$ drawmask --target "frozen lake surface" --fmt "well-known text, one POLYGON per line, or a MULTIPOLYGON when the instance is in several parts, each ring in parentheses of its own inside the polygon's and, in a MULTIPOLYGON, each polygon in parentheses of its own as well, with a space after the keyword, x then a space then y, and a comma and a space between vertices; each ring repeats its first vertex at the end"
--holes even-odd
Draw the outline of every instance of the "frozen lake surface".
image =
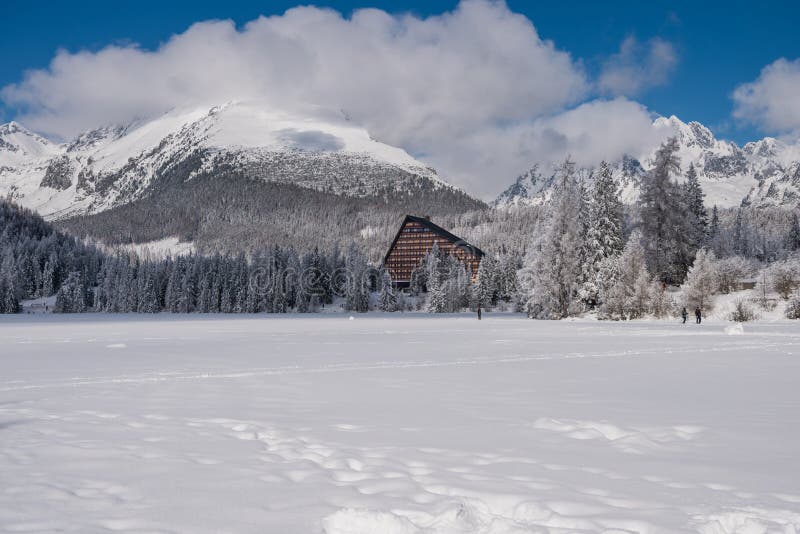
POLYGON ((213 317, 7 316, 0 319, 0 532, 326 533, 330 534, 611 532, 800 533, 800 322, 746 324, 740 333, 725 324, 538 322, 512 316, 494 318, 410 316, 213 317))

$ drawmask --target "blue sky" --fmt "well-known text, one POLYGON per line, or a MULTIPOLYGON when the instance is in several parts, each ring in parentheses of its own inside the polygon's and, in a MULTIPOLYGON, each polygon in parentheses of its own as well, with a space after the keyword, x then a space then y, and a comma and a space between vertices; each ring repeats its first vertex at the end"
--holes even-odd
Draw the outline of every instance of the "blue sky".
POLYGON ((407 2, 329 0, 314 7, 295 8, 294 2, 126 1, 37 4, 8 0, 0 4, 0 122, 15 119, 36 131, 62 141, 90 128, 156 116, 171 109, 212 106, 238 99, 294 111, 309 105, 345 114, 378 140, 404 149, 450 181, 476 194, 491 196, 536 162, 558 161, 569 155, 580 165, 590 166, 628 154, 644 157, 667 135, 651 125, 654 115, 676 115, 684 121, 701 121, 718 136, 742 143, 769 135, 800 139, 800 39, 795 38, 800 6, 797 2, 613 2, 536 2, 479 0, 407 2))
MULTIPOLYGON (((655 112, 703 122, 722 136, 742 142, 762 134, 754 126, 731 120, 731 93, 737 85, 755 79, 763 67, 781 57, 792 59, 800 57, 800 44, 796 26, 800 13, 797 2, 696 2, 614 2, 612 7, 605 2, 523 2, 511 0, 507 3, 513 11, 524 14, 533 22, 540 35, 583 62, 589 72, 598 69, 603 59, 616 51, 624 38, 631 35, 643 40, 659 36, 674 45, 679 60, 667 83, 638 94, 635 98, 655 112)), ((0 86, 20 81, 26 69, 46 67, 57 49, 65 48, 71 51, 97 50, 111 43, 135 42, 146 48, 153 48, 173 34, 182 32, 193 22, 209 19, 231 19, 240 25, 260 15, 280 14, 297 3, 287 1, 253 2, 226 1, 160 2, 144 0, 109 3, 99 1, 38 3, 13 0, 5 0, 0 6, 0 19, 4 20, 0 43, 0 86)), ((360 7, 376 7, 391 12, 410 12, 423 16, 451 10, 457 1, 391 2, 382 1, 354 2, 329 0, 315 5, 330 7, 347 14, 360 7)), ((4 105, 0 110, 5 121, 15 117, 15 110, 4 105)))

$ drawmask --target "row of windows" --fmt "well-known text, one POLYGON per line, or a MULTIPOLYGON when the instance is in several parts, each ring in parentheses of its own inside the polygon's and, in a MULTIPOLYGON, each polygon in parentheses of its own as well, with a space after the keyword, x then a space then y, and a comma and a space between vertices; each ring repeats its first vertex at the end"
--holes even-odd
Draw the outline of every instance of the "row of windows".
MULTIPOLYGON (((421 256, 425 255, 433 247, 429 246, 416 247, 395 247, 389 254, 402 253, 415 253, 421 256)), ((459 247, 441 247, 440 251, 450 254, 475 255, 469 250, 459 247)))
POLYGON ((438 242, 444 244, 448 241, 440 240, 438 241, 431 237, 415 237, 411 236, 405 237, 405 236, 400 238, 397 242, 397 244, 412 243, 429 243, 438 242))
MULTIPOLYGON (((420 261, 416 261, 412 259, 399 259, 391 261, 393 260, 385 262, 385 266, 390 269, 395 268, 414 268, 420 265, 422 263, 420 261)), ((468 267, 475 268, 479 265, 480 261, 467 261, 457 258, 468 267)))
MULTIPOLYGON (((421 261, 425 255, 414 252, 394 251, 386 260, 387 264, 393 261, 410 261, 408 260, 421 261)), ((481 260, 475 256, 466 254, 459 252, 451 253, 450 255, 462 261, 478 262, 481 260)))
MULTIPOLYGON (((391 251, 388 256, 389 258, 399 256, 416 256, 421 258, 429 252, 430 247, 426 247, 421 249, 413 248, 396 248, 391 251)), ((452 255, 462 259, 471 258, 478 260, 480 259, 477 255, 472 253, 469 251, 459 248, 451 248, 449 249, 441 249, 442 252, 448 255, 452 255)))
POLYGON ((447 241, 419 240, 403 240, 397 242, 393 250, 402 249, 428 249, 432 247, 434 243, 438 244, 440 250, 451 250, 456 249, 465 251, 466 247, 457 245, 447 241))

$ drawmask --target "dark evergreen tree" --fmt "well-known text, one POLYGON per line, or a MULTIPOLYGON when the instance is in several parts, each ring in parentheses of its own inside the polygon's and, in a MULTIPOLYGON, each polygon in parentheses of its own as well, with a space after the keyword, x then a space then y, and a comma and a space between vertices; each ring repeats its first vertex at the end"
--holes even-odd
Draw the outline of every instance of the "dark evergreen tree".
POLYGON ((649 271, 661 280, 668 283, 681 283, 688 269, 686 245, 688 236, 680 235, 685 227, 684 216, 686 211, 683 207, 681 192, 673 177, 680 171, 680 162, 677 155, 678 143, 676 138, 670 138, 657 150, 654 168, 643 178, 640 200, 641 227, 649 271))
POLYGON ((709 235, 708 220, 708 215, 704 203, 705 195, 699 182, 696 170, 693 164, 690 164, 686 177, 684 188, 685 203, 687 210, 687 230, 690 235, 690 243, 695 252, 707 244, 709 235))
POLYGON ((56 284, 55 275, 55 271, 57 260, 52 254, 46 261, 42 276, 41 296, 46 297, 51 296, 55 291, 56 284))
POLYGON ((788 235, 788 239, 787 248, 792 251, 800 250, 800 223, 797 212, 793 212, 791 218, 790 227, 788 235))
POLYGON ((381 290, 379 298, 379 306, 381 311, 390 312, 397 310, 397 297, 393 287, 390 275, 387 270, 382 270, 381 275, 381 290))
POLYGON ((746 216, 746 212, 744 208, 739 208, 736 215, 732 233, 732 245, 734 253, 746 257, 750 255, 751 251, 750 233, 746 216))
POLYGON ((55 311, 59 313, 80 313, 86 311, 86 306, 85 302, 86 298, 82 277, 80 272, 75 271, 70 273, 65 281, 59 289, 56 295, 55 311))
POLYGON ((351 246, 348 252, 346 264, 348 279, 346 297, 346 309, 350 311, 361 312, 366 312, 369 308, 369 283, 366 258, 361 253, 355 246, 351 246))
POLYGON ((9 314, 18 313, 20 310, 20 305, 18 297, 17 297, 13 286, 7 277, 0 277, 0 313, 9 314))
POLYGON ((714 205, 712 211, 712 216, 709 231, 709 241, 712 249, 717 256, 721 256, 722 250, 721 235, 719 213, 717 205, 714 205))
POLYGON ((476 293, 476 304, 479 304, 483 309, 490 310, 495 303, 498 295, 497 284, 498 277, 497 272, 497 263, 495 259, 490 256, 485 256, 480 262, 478 270, 476 293))

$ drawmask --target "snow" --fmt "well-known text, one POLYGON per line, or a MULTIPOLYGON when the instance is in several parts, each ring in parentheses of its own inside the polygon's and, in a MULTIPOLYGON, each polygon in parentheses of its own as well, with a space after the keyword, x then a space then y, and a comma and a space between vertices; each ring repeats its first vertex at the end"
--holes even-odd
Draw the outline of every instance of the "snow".
POLYGON ((27 314, 32 314, 51 313, 55 305, 56 295, 45 297, 41 297, 34 299, 30 299, 21 301, 22 313, 27 314))
MULTIPOLYGON (((678 138, 679 146, 678 154, 684 175, 692 162, 695 166, 705 195, 705 204, 709 207, 716 205, 722 208, 738 207, 744 199, 757 206, 771 205, 791 197, 791 187, 786 185, 780 186, 780 180, 800 158, 800 142, 795 137, 778 140, 769 137, 747 144, 741 149, 733 142, 715 138, 710 130, 698 122, 685 123, 675 116, 656 118, 651 126, 661 139, 672 135, 678 138), (739 161, 740 157, 744 166, 735 170, 714 167, 722 161, 739 161), (772 183, 782 190, 777 200, 765 197, 772 183), (789 196, 783 195, 783 188, 789 187, 789 196)), ((550 177, 555 174, 561 165, 559 161, 537 162, 532 169, 518 178, 517 182, 500 195, 495 201, 495 206, 539 205, 549 197, 550 177)), ((640 187, 637 178, 625 175, 620 160, 612 163, 615 177, 619 183, 623 201, 630 204, 637 201, 640 187)), ((646 169, 651 169, 657 146, 653 146, 641 153, 629 154, 646 169)), ((588 176, 588 168, 579 169, 580 175, 588 176)))
POLYGON ((788 302, 777 297, 775 293, 767 292, 767 300, 774 306, 769 309, 765 310, 758 303, 762 298, 762 292, 758 287, 757 289, 745 290, 732 292, 728 294, 718 294, 713 297, 714 304, 713 309, 705 311, 704 315, 708 318, 717 321, 724 321, 729 320, 738 302, 743 301, 755 312, 759 321, 764 322, 777 322, 784 321, 786 316, 786 307, 788 302))
POLYGON ((133 252, 142 258, 158 260, 168 257, 175 257, 189 255, 195 253, 195 247, 193 242, 180 241, 178 235, 157 240, 141 243, 134 243, 115 246, 123 251, 133 252))
POLYGON ((89 154, 94 162, 93 167, 97 172, 110 172, 118 169, 127 163, 130 158, 136 157, 155 148, 168 136, 178 131, 183 127, 201 119, 209 112, 206 108, 178 112, 172 111, 150 121, 145 122, 123 136, 92 147, 93 151, 89 154))
POLYGON ((229 152, 237 156, 240 163, 260 163, 278 153, 336 154, 374 164, 399 168, 428 179, 440 187, 450 187, 429 168, 403 150, 373 139, 365 129, 347 120, 341 113, 317 107, 293 110, 278 110, 256 101, 232 101, 221 105, 177 108, 149 120, 140 120, 125 126, 104 128, 78 136, 73 143, 55 144, 28 131, 15 123, 0 126, 0 196, 12 194, 17 202, 53 219, 87 211, 97 212, 134 199, 144 190, 165 165, 172 164, 199 149, 209 149, 212 153, 229 152), (57 156, 70 158, 72 185, 62 191, 40 186, 50 159, 57 156), (89 171, 94 178, 115 176, 112 190, 98 193, 77 189, 79 171, 89 171), (15 150, 5 149, 3 143, 9 143, 15 150))
POLYGON ((343 152, 369 155, 377 160, 416 172, 424 171, 426 167, 402 149, 378 142, 372 138, 366 130, 346 120, 340 113, 334 114, 322 108, 309 108, 300 113, 266 108, 254 102, 231 102, 217 109, 214 115, 214 125, 210 130, 207 145, 213 147, 232 147, 251 148, 270 147, 277 150, 298 149, 314 150, 320 148, 319 142, 304 147, 303 142, 318 138, 329 141, 326 151, 343 152))
POLYGON ((380 235, 381 229, 374 226, 368 225, 360 230, 359 233, 362 238, 366 239, 380 235))
POLYGON ((49 188, 41 188, 40 184, 44 176, 50 159, 61 154, 64 148, 41 137, 26 129, 14 121, 0 126, 0 195, 4 196, 25 197, 27 207, 49 213, 63 210, 75 201, 73 192, 66 194, 57 192, 49 188))
POLYGON ((744 335, 744 330, 742 323, 736 323, 725 327, 725 333, 729 335, 744 335))
POLYGON ((46 167, 41 167, 23 175, 11 188, 14 192, 13 200, 23 206, 33 210, 42 215, 48 220, 56 220, 85 211, 91 200, 77 194, 75 182, 69 188, 59 191, 45 187, 38 187, 46 167))
POLYGON ((741 337, 725 333, 730 323, 711 318, 700 325, 677 322, 532 321, 515 315, 486 314, 480 323, 471 315, 435 317, 425 315, 213 316, 86 316, 28 315, 2 317, 0 333, 0 532, 324 532, 328 534, 544 533, 605 532, 795 533, 800 529, 800 428, 796 423, 800 407, 800 329, 795 321, 748 322, 741 337))
POLYGON ((27 162, 32 158, 40 158, 52 156, 58 153, 58 146, 26 129, 18 123, 13 121, 0 126, 0 166, 7 166, 23 164, 27 162))

